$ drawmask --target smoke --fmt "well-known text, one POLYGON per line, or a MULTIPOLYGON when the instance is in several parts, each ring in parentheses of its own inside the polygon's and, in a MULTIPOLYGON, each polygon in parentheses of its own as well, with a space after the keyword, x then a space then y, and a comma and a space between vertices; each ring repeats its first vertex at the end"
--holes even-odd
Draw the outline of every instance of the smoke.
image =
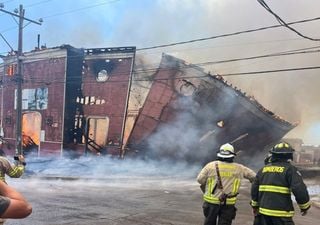
MULTIPOLYGON (((198 101, 212 101, 209 99, 196 99, 196 95, 190 96, 179 96, 171 105, 167 106, 167 110, 175 116, 173 120, 167 123, 161 123, 157 129, 147 140, 148 151, 147 153, 151 158, 166 157, 183 160, 190 162, 203 162, 213 160, 216 156, 215 154, 222 140, 217 140, 215 139, 223 129, 223 120, 228 112, 232 112, 236 100, 235 95, 225 93, 224 98, 217 98, 221 102, 214 104, 215 108, 209 103, 202 104, 198 101), (221 126, 217 125, 221 122, 221 126)), ((196 75, 195 74, 187 70, 183 73, 196 75)))
MULTIPOLYGON (((275 18, 263 9, 256 1, 246 0, 239 1, 229 0, 214 0, 210 1, 202 0, 172 0, 168 1, 158 0, 156 1, 119 1, 99 7, 67 14, 46 19, 42 26, 29 26, 25 31, 25 49, 32 49, 36 44, 36 34, 41 33, 41 43, 45 43, 49 46, 56 46, 66 43, 80 47, 103 47, 132 45, 138 48, 201 38, 277 24, 275 18)), ((320 79, 317 71, 303 71, 297 72, 279 73, 228 78, 231 82, 249 94, 254 95, 257 100, 268 109, 291 122, 300 122, 299 126, 289 133, 287 137, 303 138, 304 142, 310 144, 319 144, 319 139, 310 132, 315 124, 319 123, 319 117, 320 107, 318 103, 319 90, 318 86, 320 79)), ((146 51, 139 52, 155 60, 162 52, 174 55, 192 63, 197 63, 273 53, 314 46, 313 42, 299 37, 284 27, 229 37, 146 51)), ((302 54, 298 56, 274 57, 265 59, 219 64, 205 68, 209 71, 220 74, 242 72, 313 66, 318 64, 316 55, 302 54)), ((317 4, 313 1, 295 1, 294 5, 290 0, 268 2, 271 8, 287 22, 318 17, 317 4)), ((39 14, 48 15, 69 11, 74 8, 74 4, 67 1, 57 6, 51 5, 56 3, 52 1, 45 5, 39 5, 26 9, 31 18, 38 18, 39 14)), ((316 21, 308 23, 298 24, 293 26, 304 34, 316 38, 320 36, 316 21)), ((16 40, 16 29, 8 34, 12 40, 16 40)), ((79 8, 88 6, 87 2, 79 0, 79 8)), ((8 21, 2 29, 10 28, 12 24, 8 21)), ((2 49, 9 48, 2 42, 2 49)))
POLYGON ((181 113, 179 113, 176 119, 172 122, 167 124, 163 124, 148 140, 148 145, 151 152, 152 156, 171 156, 175 158, 183 159, 191 153, 198 154, 198 149, 192 147, 199 145, 199 141, 201 132, 203 132, 201 125, 198 125, 195 115, 196 111, 198 108, 197 104, 189 98, 180 98, 177 102, 176 107, 186 109, 181 113))
POLYGON ((316 145, 320 144, 319 143, 317 135, 320 130, 316 128, 320 121, 318 116, 320 111, 320 106, 316 96, 320 96, 320 91, 317 86, 320 82, 319 76, 314 72, 303 72, 299 74, 278 74, 258 79, 254 78, 244 80, 238 79, 229 79, 231 80, 243 89, 253 94, 258 101, 267 108, 283 118, 292 122, 297 122, 299 123, 298 127, 289 132, 286 137, 297 138, 303 139, 305 143, 316 145))
MULTIPOLYGON (((172 82, 168 81, 165 86, 170 89, 161 92, 157 91, 159 86, 164 87, 164 81, 154 81, 154 85, 149 100, 145 106, 145 114, 152 110, 149 103, 157 99, 162 99, 162 95, 170 98, 170 102, 158 100, 162 109, 155 108, 155 113, 159 114, 157 126, 147 138, 145 143, 140 144, 140 150, 150 158, 155 158, 168 157, 172 159, 176 159, 185 160, 189 162, 201 162, 210 161, 216 158, 216 152, 221 144, 232 141, 237 138, 248 135, 248 130, 259 138, 265 137, 259 137, 259 121, 255 121, 255 125, 251 125, 252 121, 245 121, 248 116, 243 114, 248 111, 241 109, 241 105, 239 105, 239 94, 221 80, 222 89, 218 85, 213 83, 213 79, 203 79, 204 73, 202 69, 195 66, 187 67, 184 61, 168 55, 164 55, 160 65, 159 76, 164 76, 166 69, 171 68, 172 71, 177 70, 176 74, 169 76, 178 78, 179 76, 188 77, 202 77, 202 79, 197 78, 186 78, 172 82), (235 122, 239 124, 239 128, 234 126, 235 122), (171 95, 172 91, 176 94, 171 95)), ((254 154, 256 161, 252 161, 251 157, 242 156, 243 161, 257 168, 263 165, 263 160, 266 153, 261 153, 264 149, 254 149, 263 147, 256 145, 255 141, 247 142, 247 146, 240 145, 243 149, 236 150, 244 150, 254 154)))
POLYGON ((55 158, 43 157, 27 158, 27 165, 25 175, 26 177, 41 178, 45 178, 47 179, 52 178, 64 180, 96 180, 100 180, 103 182, 106 180, 111 180, 119 182, 128 182, 128 180, 140 180, 139 177, 144 177, 150 179, 162 179, 175 177, 185 179, 195 178, 200 171, 201 168, 195 165, 188 165, 183 162, 172 162, 164 160, 159 160, 155 161, 151 160, 146 160, 132 159, 128 158, 124 160, 112 158, 107 156, 95 157, 86 156, 74 159, 63 157, 55 158))
MULTIPOLYGON (((276 20, 257 3, 250 1, 242 1, 238 3, 234 1, 170 1, 170 4, 158 0, 156 10, 152 8, 143 13, 141 26, 133 31, 133 35, 136 39, 135 43, 144 47, 184 40, 199 38, 277 24, 276 20), (251 13, 239 13, 240 7, 251 13), (152 14, 152 20, 146 19, 152 14)), ((255 97, 266 108, 290 122, 299 122, 299 126, 290 132, 286 137, 301 138, 308 144, 319 144, 319 139, 310 133, 313 125, 319 122, 320 106, 318 102, 320 78, 317 71, 303 71, 297 72, 288 72, 236 77, 228 77, 227 79, 247 93, 255 97)), ((313 44, 306 40, 297 38, 295 34, 283 28, 270 30, 232 37, 161 49, 162 51, 173 55, 192 63, 196 63, 243 57, 288 51, 294 49, 309 47, 313 44)), ((286 68, 305 67, 317 65, 317 57, 310 54, 296 56, 274 57, 265 59, 219 64, 206 67, 208 71, 219 74, 280 69, 286 68)), ((270 2, 270 6, 275 8, 277 13, 287 21, 293 21, 305 18, 311 18, 318 15, 313 4, 299 1, 292 4, 288 1, 281 2, 270 2)), ((124 23, 116 29, 114 34, 118 41, 127 36, 123 33, 133 26, 134 19, 131 19, 136 15, 128 13, 124 23)), ((297 27, 300 31, 315 37, 319 36, 314 28, 314 24, 305 24, 297 27)), ((155 54, 149 56, 154 57, 156 52, 161 52, 155 49, 151 51, 144 51, 145 54, 155 54)))

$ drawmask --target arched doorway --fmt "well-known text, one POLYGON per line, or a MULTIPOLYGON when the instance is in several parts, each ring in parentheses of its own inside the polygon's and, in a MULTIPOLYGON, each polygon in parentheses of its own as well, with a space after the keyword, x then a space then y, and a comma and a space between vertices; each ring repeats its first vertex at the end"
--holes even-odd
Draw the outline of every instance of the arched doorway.
POLYGON ((23 114, 22 121, 22 132, 23 140, 22 138, 23 144, 22 142, 23 148, 23 153, 26 155, 31 155, 38 156, 39 154, 40 141, 41 125, 41 114, 38 112, 26 112, 23 114))

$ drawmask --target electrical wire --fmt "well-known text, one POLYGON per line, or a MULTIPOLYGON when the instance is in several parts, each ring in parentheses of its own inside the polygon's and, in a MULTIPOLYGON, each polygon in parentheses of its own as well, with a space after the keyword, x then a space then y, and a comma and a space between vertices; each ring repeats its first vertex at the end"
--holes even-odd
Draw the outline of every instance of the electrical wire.
POLYGON ((235 76, 250 75, 267 74, 265 73, 271 74, 269 73, 284 72, 298 71, 305 70, 311 70, 320 69, 320 66, 313 66, 309 67, 302 67, 292 68, 280 69, 272 70, 256 71, 246 72, 232 73, 218 74, 221 76, 235 76))
MULTIPOLYGON (((178 42, 160 45, 153 46, 141 48, 137 48, 137 51, 140 51, 153 49, 158 48, 169 47, 179 45, 192 43, 196 42, 209 40, 224 37, 234 36, 236 35, 254 32, 265 30, 269 29, 274 28, 282 27, 282 25, 275 25, 271 26, 263 27, 241 31, 230 33, 219 35, 203 38, 196 39, 185 41, 178 42)), ((316 17, 316 18, 301 20, 289 23, 287 24, 289 25, 302 23, 314 21, 320 19, 320 17, 316 17)))
MULTIPOLYGON (((191 64, 178 67, 181 69, 194 68, 196 67, 214 64, 227 63, 239 61, 244 61, 262 58, 273 57, 277 57, 289 55, 304 54, 315 53, 319 53, 320 49, 316 49, 314 48, 319 48, 320 46, 316 46, 312 47, 298 49, 290 50, 282 52, 269 54, 267 55, 254 56, 242 58, 238 58, 225 60, 215 61, 204 62, 195 64, 191 64)), ((148 68, 149 67, 142 69, 134 69, 133 72, 136 76, 140 74, 153 73, 157 72, 160 69, 157 67, 152 67, 148 68)), ((128 71, 124 72, 118 72, 117 75, 123 75, 128 74, 128 71)), ((151 81, 149 80, 153 78, 147 78, 149 79, 139 80, 135 80, 138 81, 151 81)), ((162 71, 167 70, 171 70, 170 68, 166 69, 161 68, 162 71)), ((249 72, 247 75, 255 73, 253 72, 249 72)), ((69 81, 73 79, 72 78, 68 77, 69 81)), ((37 82, 37 80, 32 80, 33 82, 37 82)), ((54 82, 54 80, 50 81, 49 82, 49 83, 54 82)), ((76 81, 79 77, 75 77, 76 81)), ((46 84, 49 81, 45 81, 46 84)), ((267 73, 265 72, 260 72, 263 73, 267 73)), ((235 74, 233 75, 237 75, 239 74, 235 74)), ((226 76, 228 75, 223 75, 226 76)), ((54 77, 56 76, 51 76, 54 77)), ((44 81, 39 81, 42 82, 44 81)), ((124 82, 126 81, 121 81, 124 82)))
POLYGON ((9 42, 8 42, 4 36, 0 33, 0 36, 9 47, 11 50, 12 52, 13 50, 13 49, 9 42))
MULTIPOLYGON (((84 7, 72 10, 65 12, 58 13, 51 15, 43 17, 41 17, 47 19, 49 18, 62 15, 73 13, 79 11, 81 11, 87 9, 96 7, 107 4, 113 3, 121 0, 111 0, 109 1, 97 4, 91 5, 84 7)), ((51 1, 53 0, 45 0, 33 4, 27 5, 26 8, 28 8, 41 4, 51 1)), ((5 30, 0 31, 2 33, 12 30, 17 28, 17 26, 13 27, 12 27, 5 30)), ((0 16, 2 16, 1 14, 0 16)))
POLYGON ((274 16, 281 25, 282 26, 284 26, 292 31, 301 37, 302 37, 309 40, 314 41, 320 41, 320 39, 316 38, 312 38, 305 35, 301 33, 295 29, 288 25, 292 25, 290 23, 286 23, 282 18, 272 11, 270 7, 266 4, 264 0, 257 0, 263 7, 264 8, 270 13, 274 16))
POLYGON ((29 5, 27 5, 23 8, 28 8, 39 5, 52 1, 54 0, 44 0, 42 1, 36 2, 29 5))
MULTIPOLYGON (((216 74, 222 77, 239 76, 269 74, 281 72, 289 72, 296 71, 309 70, 313 70, 320 69, 320 66, 311 66, 309 67, 302 67, 288 68, 271 70, 253 71, 234 73, 232 73, 216 74)), ((32 79, 24 79, 24 83, 41 84, 45 85, 60 84, 70 84, 79 83, 79 77, 69 77, 68 76, 67 81, 57 80, 59 79, 47 80, 45 81, 43 80, 31 78, 32 79)), ((211 76, 213 76, 209 74, 203 74, 205 75, 197 76, 181 76, 177 77, 157 78, 133 78, 132 80, 133 82, 158 81, 162 81, 175 80, 182 79, 203 78, 207 78, 211 76)), ((109 80, 105 82, 107 83, 127 83, 129 79, 128 77, 127 79, 119 80, 109 80)), ((85 83, 90 84, 90 83, 94 84, 98 83, 95 81, 85 81, 85 83)), ((166 69, 164 70, 177 70, 178 68, 174 69, 166 69)), ((160 70, 162 71, 165 69, 160 70)))
MULTIPOLYGON (((315 53, 319 52, 320 44, 316 46, 304 48, 294 49, 263 55, 259 55, 247 57, 230 59, 214 61, 213 61, 194 63, 191 65, 197 66, 201 66, 211 64, 216 64, 232 62, 237 61, 251 60, 253 59, 266 58, 271 57, 286 56, 300 54, 304 54, 315 53)), ((63 58, 61 57, 53 57, 48 56, 44 57, 30 57, 30 59, 35 60, 49 60, 63 58)), ((80 55, 76 55, 74 56, 68 56, 68 59, 75 59, 79 58, 79 59, 84 57, 86 56, 80 55)), ((145 64, 144 63, 145 68, 149 66, 145 64)), ((28 55, 24 57, 28 58, 28 55)), ((153 71, 156 68, 152 68, 153 71)), ((144 70, 148 70, 148 68, 147 69, 144 70)))
POLYGON ((305 51, 293 52, 289 52, 279 53, 271 54, 256 56, 241 58, 230 59, 228 60, 215 61, 200 63, 194 65, 201 66, 212 64, 229 63, 231 62, 242 61, 256 59, 272 57, 285 56, 300 54, 316 53, 320 52, 320 49, 316 50, 305 51))
POLYGON ((64 12, 58 13, 43 17, 45 19, 54 17, 68 14, 84 10, 91 8, 93 8, 103 5, 114 3, 119 1, 121 0, 112 0, 105 2, 101 3, 88 6, 72 10, 64 12))
MULTIPOLYGON (((174 46, 192 43, 197 42, 206 41, 208 40, 220 38, 233 36, 242 34, 255 32, 270 29, 282 27, 282 25, 271 25, 273 26, 269 26, 251 29, 247 30, 224 34, 208 37, 196 39, 185 41, 166 44, 140 48, 137 48, 136 51, 142 51, 154 49, 174 46)), ((304 23, 313 21, 320 20, 320 17, 316 17, 314 18, 301 20, 288 23, 287 22, 288 25, 304 23)), ((77 11, 86 9, 86 7, 78 9, 62 13, 55 14, 44 18, 67 14, 67 13, 71 13, 77 11)), ((5 30, 0 31, 2 33, 6 32, 13 29, 16 29, 16 27, 12 27, 5 30)), ((96 7, 102 4, 108 4, 106 3, 102 3, 98 5, 94 5, 89 8, 96 7)), ((119 0, 115 0, 107 3, 111 3, 117 1, 121 1, 119 0)))

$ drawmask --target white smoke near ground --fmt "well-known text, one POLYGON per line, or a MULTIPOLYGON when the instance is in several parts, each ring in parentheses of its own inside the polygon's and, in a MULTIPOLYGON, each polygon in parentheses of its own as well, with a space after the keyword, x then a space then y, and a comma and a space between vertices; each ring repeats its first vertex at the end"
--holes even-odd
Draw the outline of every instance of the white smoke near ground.
POLYGON ((196 176, 200 168, 195 165, 189 165, 183 162, 172 162, 165 160, 159 160, 155 161, 151 160, 143 160, 126 158, 125 160, 114 158, 107 156, 95 157, 97 156, 85 156, 73 159, 66 157, 55 157, 51 158, 47 157, 43 157, 27 158, 27 164, 25 176, 36 177, 53 177, 72 180, 75 179, 130 179, 141 177, 159 178, 164 177, 178 177, 191 178, 196 176), (172 168, 169 170, 166 168, 172 168))

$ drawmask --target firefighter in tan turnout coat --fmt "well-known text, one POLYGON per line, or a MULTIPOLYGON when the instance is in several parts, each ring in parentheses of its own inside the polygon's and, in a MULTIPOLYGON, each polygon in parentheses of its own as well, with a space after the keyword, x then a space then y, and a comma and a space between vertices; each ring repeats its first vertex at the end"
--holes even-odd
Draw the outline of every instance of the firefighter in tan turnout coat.
POLYGON ((22 176, 25 170, 25 163, 24 158, 22 155, 18 156, 18 158, 19 159, 15 160, 14 164, 9 161, 5 156, 1 155, 1 151, 0 154, 0 180, 1 180, 6 183, 5 176, 6 175, 7 175, 12 178, 18 178, 22 176))
POLYGON ((219 151, 217 154, 217 160, 209 163, 202 169, 197 178, 201 188, 204 193, 203 196, 204 203, 203 204, 203 211, 205 218, 204 225, 230 225, 235 217, 236 215, 236 208, 235 206, 240 185, 243 178, 253 181, 256 175, 254 171, 240 164, 233 162, 235 156, 234 147, 228 143, 221 146, 219 151))

